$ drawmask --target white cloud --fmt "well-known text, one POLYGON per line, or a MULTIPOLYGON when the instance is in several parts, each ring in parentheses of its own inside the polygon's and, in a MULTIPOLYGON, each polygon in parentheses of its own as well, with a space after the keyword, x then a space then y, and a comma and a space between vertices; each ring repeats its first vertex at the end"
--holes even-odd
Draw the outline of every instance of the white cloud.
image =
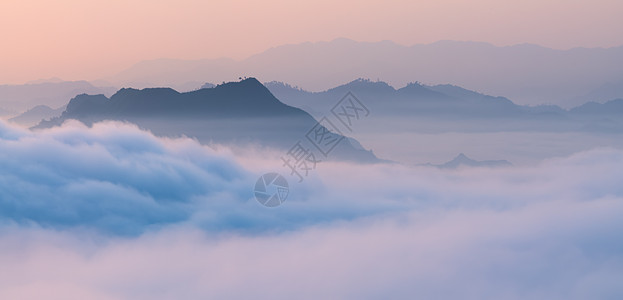
POLYGON ((36 132, 21 131, 0 123, 0 169, 0 214, 4 220, 21 223, 33 222, 40 225, 56 227, 87 226, 118 233, 137 233, 150 225, 184 221, 191 215, 196 197, 213 195, 227 191, 237 191, 241 181, 246 183, 249 174, 237 165, 230 156, 218 153, 189 139, 168 140, 158 138, 129 124, 117 123, 101 123, 89 128, 77 122, 70 122, 63 127, 36 132))
POLYGON ((238 157, 226 151, 215 151, 187 139, 169 140, 155 137, 132 126, 118 123, 98 124, 92 129, 73 123, 57 129, 35 133, 0 127, 0 163, 4 171, 0 177, 3 224, 0 228, 0 298, 186 299, 237 298, 317 299, 321 298, 552 299, 620 299, 623 295, 620 280, 623 276, 623 184, 623 150, 598 149, 544 162, 536 166, 490 169, 439 170, 432 168, 410 168, 397 165, 355 165, 343 163, 324 163, 302 184, 291 183, 291 199, 276 209, 264 208, 248 197, 258 172, 285 171, 277 159, 238 157), (144 233, 128 237, 124 233, 144 233))
POLYGON ((550 202, 507 211, 473 210, 439 211, 435 213, 408 212, 354 221, 312 226, 289 233, 252 235, 208 234, 184 227, 147 234, 135 239, 108 238, 100 242, 61 233, 18 230, 6 230, 2 236, 5 246, 0 253, 4 270, 2 278, 2 298, 34 291, 70 297, 76 292, 114 298, 137 299, 267 298, 288 299, 350 298, 525 299, 604 299, 620 297, 622 292, 618 280, 623 274, 622 244, 619 239, 622 228, 623 197, 581 202, 550 202), (56 282, 68 289, 59 292, 56 282))

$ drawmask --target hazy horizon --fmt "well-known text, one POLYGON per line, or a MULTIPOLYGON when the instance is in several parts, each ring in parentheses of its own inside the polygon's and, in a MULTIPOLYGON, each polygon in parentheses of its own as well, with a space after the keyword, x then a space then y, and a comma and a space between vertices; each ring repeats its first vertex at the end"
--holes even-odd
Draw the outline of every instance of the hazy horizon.
POLYGON ((623 37, 614 28, 623 28, 619 12, 623 10, 623 3, 609 0, 591 1, 522 1, 501 3, 493 0, 464 1, 454 0, 413 2, 400 0, 378 3, 371 1, 317 1, 293 2, 276 0, 262 1, 234 1, 206 2, 191 0, 173 2, 165 1, 91 1, 87 3, 71 0, 51 2, 10 0, 0 3, 0 34, 3 38, 0 84, 16 84, 39 79, 57 77, 65 80, 96 79, 109 76, 140 61, 163 58, 194 59, 229 57, 241 59, 280 45, 319 41, 329 41, 340 37, 369 42, 389 40, 402 45, 427 44, 441 40, 480 41, 502 46, 529 43, 557 49, 566 49, 578 47, 613 47, 623 45, 623 37))
MULTIPOLYGON (((193 58, 171 57, 158 57, 147 59, 139 59, 122 66, 105 74, 101 74, 84 78, 72 76, 63 77, 54 75, 35 78, 35 77, 30 78, 23 81, 9 81, 0 83, 0 85, 17 85, 41 83, 48 82, 72 81, 106 82, 111 78, 128 69, 141 63, 152 61, 168 61, 166 60, 178 61, 227 60, 241 62, 252 57, 270 50, 276 48, 298 45, 311 44, 327 43, 339 40, 349 40, 362 43, 373 43, 390 42, 399 46, 408 47, 430 45, 446 42, 473 43, 480 44, 488 44, 497 47, 510 47, 527 45, 562 51, 577 49, 606 49, 623 47, 623 41, 620 45, 604 46, 576 46, 565 48, 555 48, 527 42, 501 45, 485 41, 469 40, 454 40, 442 39, 431 42, 425 43, 402 44, 391 40, 383 40, 369 41, 357 40, 345 37, 337 37, 329 40, 306 41, 298 43, 288 43, 271 46, 260 51, 236 58, 228 56, 201 57, 193 58)), ((235 78, 224 78, 223 79, 232 80, 235 78)))
MULTIPOLYGON (((0 83, 0 85, 17 85, 69 81, 86 81, 94 83, 102 82, 107 83, 110 79, 128 69, 139 64, 152 61, 194 61, 217 60, 230 60, 236 62, 241 62, 255 56, 276 48, 300 45, 329 43, 338 40, 348 40, 360 43, 375 43, 390 42, 399 46, 407 47, 431 45, 446 42, 470 43, 479 44, 488 44, 497 47, 533 46, 556 50, 564 51, 576 49, 606 49, 623 47, 623 41, 620 45, 604 46, 576 46, 565 48, 555 48, 533 43, 525 42, 501 45, 485 41, 469 40, 454 40, 442 39, 431 42, 425 43, 402 44, 391 40, 382 40, 370 41, 356 40, 345 37, 338 37, 328 40, 307 41, 296 43, 288 43, 271 46, 260 51, 236 58, 228 56, 189 58, 173 57, 159 57, 148 59, 139 59, 120 67, 105 74, 101 74, 85 78, 72 76, 64 77, 54 75, 45 77, 35 78, 30 78, 23 81, 11 81, 0 83)), ((318 89, 309 88, 310 91, 322 91, 318 89)), ((223 78, 224 81, 236 79, 234 78, 223 78)), ((398 88, 403 86, 395 86, 398 88)))

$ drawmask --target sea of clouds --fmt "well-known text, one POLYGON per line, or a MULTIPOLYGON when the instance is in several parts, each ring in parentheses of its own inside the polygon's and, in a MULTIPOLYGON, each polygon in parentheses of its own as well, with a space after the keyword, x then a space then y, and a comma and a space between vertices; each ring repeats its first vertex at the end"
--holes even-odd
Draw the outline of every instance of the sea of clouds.
POLYGON ((99 123, 90 128, 74 121, 57 128, 29 132, 0 122, 0 299, 192 299, 253 298, 300 299, 417 299, 623 299, 623 150, 612 148, 600 148, 542 162, 535 166, 446 170, 390 164, 365 165, 323 162, 301 183, 289 175, 276 155, 250 151, 244 154, 222 147, 208 147, 188 138, 171 139, 157 137, 132 125, 118 122, 99 123), (290 197, 281 207, 265 208, 253 199, 253 187, 259 175, 273 171, 282 173, 290 181, 290 197))

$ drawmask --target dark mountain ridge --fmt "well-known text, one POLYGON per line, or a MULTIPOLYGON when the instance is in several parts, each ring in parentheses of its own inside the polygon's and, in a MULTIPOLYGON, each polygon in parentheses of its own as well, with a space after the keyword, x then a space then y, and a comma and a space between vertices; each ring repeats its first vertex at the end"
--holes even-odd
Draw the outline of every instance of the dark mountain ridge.
MULTIPOLYGON (((48 121, 43 121, 34 128, 43 128, 57 126, 69 119, 77 119, 89 125, 96 122, 107 120, 116 120, 134 123, 159 135, 168 136, 177 136, 184 135, 196 138, 203 143, 228 143, 257 144, 287 150, 299 140, 305 140, 305 134, 318 123, 313 117, 301 109, 286 105, 273 96, 270 91, 253 77, 239 82, 230 82, 211 88, 205 88, 190 92, 181 93, 169 88, 150 88, 141 90, 126 88, 120 90, 109 98, 102 95, 79 95, 71 99, 61 116, 48 121)), ((346 138, 333 149, 332 158, 344 160, 354 160, 364 162, 375 162, 380 161, 369 151, 365 151, 356 141, 346 138)))
POLYGON ((89 95, 83 94, 71 99, 63 116, 70 118, 83 115, 100 116, 155 116, 162 117, 191 116, 195 117, 208 116, 214 118, 263 116, 261 117, 278 116, 285 114, 300 114, 304 113, 298 109, 285 105, 278 100, 255 79, 249 79, 236 83, 227 83, 214 88, 205 88, 190 92, 180 93, 170 88, 148 88, 140 90, 131 88, 123 88, 109 98, 102 95, 89 95))

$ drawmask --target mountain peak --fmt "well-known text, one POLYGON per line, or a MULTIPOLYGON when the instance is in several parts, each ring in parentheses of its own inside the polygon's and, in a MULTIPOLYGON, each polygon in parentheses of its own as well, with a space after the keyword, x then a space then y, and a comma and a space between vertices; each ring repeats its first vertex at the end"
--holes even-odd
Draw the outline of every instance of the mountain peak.
POLYGON ((77 115, 81 114, 85 110, 100 109, 106 106, 109 99, 105 95, 101 94, 96 95, 80 94, 71 99, 67 105, 65 110, 62 114, 73 115, 77 115))
POLYGON ((259 81, 253 77, 249 77, 239 81, 235 81, 218 84, 215 88, 215 90, 225 91, 230 92, 234 91, 241 92, 247 94, 254 94, 261 93, 259 95, 267 93, 270 94, 267 88, 259 81))
POLYGON ((460 153, 455 159, 455 160, 459 159, 463 160, 464 159, 469 159, 464 153, 460 153))
POLYGON ((244 77, 244 80, 241 76, 239 79, 241 81, 237 81, 225 82, 217 86, 259 86, 263 85, 256 78, 252 77, 244 77))
POLYGON ((330 43, 334 43, 349 44, 356 44, 359 42, 348 38, 343 37, 339 37, 330 41, 330 43))
MULTIPOLYGON (((140 127, 148 129, 157 135, 168 136, 186 135, 207 143, 216 143, 259 144, 280 149, 289 149, 293 140, 298 139, 307 134, 311 128, 315 128, 319 124, 311 115, 300 109, 286 105, 273 96, 267 88, 254 78, 246 78, 238 82, 224 83, 213 88, 201 89, 181 94, 172 89, 160 88, 139 90, 135 89, 122 89, 109 99, 102 95, 95 96, 81 95, 72 99, 66 111, 59 117, 49 121, 42 122, 35 128, 43 128, 57 126, 67 119, 77 119, 88 125, 105 120, 120 120, 135 123, 140 127)), ((364 149, 349 138, 334 149, 335 158, 368 162, 379 162, 378 158, 371 152, 364 149)))
POLYGON ((284 104, 274 97, 270 91, 255 78, 246 78, 238 82, 223 83, 213 88, 202 89, 185 93, 180 93, 170 88, 147 88, 143 89, 123 88, 116 92, 110 99, 102 95, 78 95, 70 101, 63 115, 66 118, 84 119, 88 115, 90 120, 142 117, 178 117, 183 116, 192 117, 228 118, 254 116, 273 116, 298 115, 303 112, 284 104))
POLYGON ((359 78, 345 84, 328 90, 329 91, 337 92, 342 93, 346 90, 355 92, 378 93, 391 93, 396 92, 394 88, 385 82, 381 81, 373 81, 369 79, 359 78))
POLYGON ((453 160, 450 161, 443 165, 453 166, 456 166, 464 164, 467 165, 472 165, 478 162, 468 157, 463 153, 458 154, 453 160))
POLYGON ((441 165, 435 165, 440 168, 450 169, 454 169, 465 166, 468 167, 495 167, 512 166, 512 164, 505 160, 490 160, 480 161, 474 160, 468 157, 464 153, 460 153, 460 154, 450 161, 445 163, 441 165))

